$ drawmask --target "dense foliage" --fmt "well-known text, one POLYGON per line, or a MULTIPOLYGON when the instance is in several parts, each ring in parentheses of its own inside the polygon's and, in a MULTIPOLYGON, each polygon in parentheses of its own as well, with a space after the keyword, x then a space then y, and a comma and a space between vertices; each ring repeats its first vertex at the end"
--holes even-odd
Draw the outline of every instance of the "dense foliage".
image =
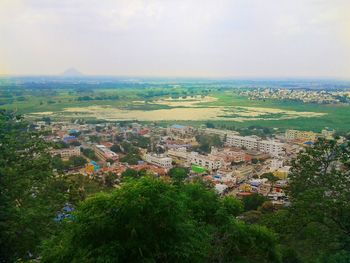
POLYGON ((100 194, 88 199, 82 203, 74 215, 74 219, 66 223, 63 232, 45 243, 42 255, 42 262, 191 262, 257 262, 279 262, 279 251, 274 235, 264 227, 247 225, 234 219, 242 210, 242 203, 228 196, 221 200, 213 191, 209 190, 198 184, 174 184, 150 177, 141 177, 140 179, 129 181, 121 188, 109 194, 100 194))
POLYGON ((53 176, 50 156, 46 153, 46 145, 39 137, 39 135, 28 130, 28 124, 23 121, 12 113, 2 111, 0 114, 0 225, 0 261, 9 262, 21 257, 25 258, 30 256, 36 252, 37 246, 43 238, 48 237, 54 228, 54 223, 53 219, 57 211, 62 207, 66 200, 65 194, 57 190, 58 182, 53 176))

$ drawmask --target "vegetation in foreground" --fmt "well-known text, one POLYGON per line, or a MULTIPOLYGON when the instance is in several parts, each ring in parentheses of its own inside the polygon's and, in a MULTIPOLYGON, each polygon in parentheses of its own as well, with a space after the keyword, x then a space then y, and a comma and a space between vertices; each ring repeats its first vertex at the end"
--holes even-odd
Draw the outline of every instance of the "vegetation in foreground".
POLYGON ((230 197, 219 197, 207 184, 185 181, 187 169, 175 169, 170 172, 171 181, 134 173, 131 179, 126 175, 119 189, 111 190, 81 177, 74 179, 63 175, 55 176, 52 172, 52 160, 40 135, 30 130, 30 126, 12 113, 1 112, 0 121, 0 207, 0 248, 1 262, 27 261, 40 257, 42 262, 123 262, 127 261, 160 262, 332 262, 350 262, 349 190, 350 143, 338 144, 333 141, 320 141, 313 147, 300 154, 293 164, 289 191, 291 207, 275 210, 270 202, 256 197, 240 201, 230 197), (68 202, 75 210, 63 221, 54 220, 68 202), (95 187, 81 187, 83 185, 95 185, 95 187), (91 189, 87 193, 81 189, 91 189))

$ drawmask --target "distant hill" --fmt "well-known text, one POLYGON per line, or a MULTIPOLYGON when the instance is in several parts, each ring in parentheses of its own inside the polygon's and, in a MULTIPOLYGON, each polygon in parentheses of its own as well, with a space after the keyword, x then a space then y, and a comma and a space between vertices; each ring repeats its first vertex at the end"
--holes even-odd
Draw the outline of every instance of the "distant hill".
POLYGON ((61 75, 65 77, 79 77, 84 75, 81 72, 74 68, 70 68, 66 70, 61 74, 61 75))

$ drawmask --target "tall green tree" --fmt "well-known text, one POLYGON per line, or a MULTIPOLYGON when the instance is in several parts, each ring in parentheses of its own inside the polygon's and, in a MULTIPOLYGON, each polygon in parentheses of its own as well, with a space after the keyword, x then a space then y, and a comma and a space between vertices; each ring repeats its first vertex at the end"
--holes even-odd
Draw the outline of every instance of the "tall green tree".
POLYGON ((37 253, 37 246, 43 238, 47 237, 54 231, 55 227, 53 219, 59 209, 61 209, 66 200, 65 192, 57 191, 56 180, 52 173, 51 157, 46 150, 46 143, 41 140, 39 134, 28 130, 29 125, 19 117, 12 112, 0 111, 0 262, 12 262, 19 258, 29 258, 37 253))
POLYGON ((100 194, 86 200, 77 210, 72 221, 67 222, 61 233, 45 242, 42 253, 42 262, 280 262, 280 257, 275 236, 264 227, 247 225, 235 218, 243 209, 242 204, 237 200, 231 197, 220 198, 215 192, 197 184, 173 184, 157 178, 144 176, 138 179, 126 181, 121 187, 108 194, 100 194))
POLYGON ((299 226, 298 235, 305 234, 304 238, 313 246, 316 246, 320 249, 311 251, 316 254, 332 254, 337 251, 350 251, 350 177, 350 143, 339 144, 335 141, 331 141, 320 139, 314 146, 306 149, 306 151, 301 153, 293 163, 290 178, 290 195, 292 204, 291 213, 296 220, 297 226, 299 226), (322 237, 316 234, 318 232, 323 233, 322 237))

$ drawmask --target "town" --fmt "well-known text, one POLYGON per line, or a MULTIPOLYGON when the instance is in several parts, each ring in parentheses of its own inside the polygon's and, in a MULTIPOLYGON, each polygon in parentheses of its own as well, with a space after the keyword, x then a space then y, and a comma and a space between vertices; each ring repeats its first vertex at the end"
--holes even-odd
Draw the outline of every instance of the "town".
POLYGON ((52 144, 50 152, 54 159, 55 173, 81 174, 92 179, 107 183, 118 188, 123 176, 141 173, 165 177, 173 170, 180 167, 188 171, 186 180, 193 180, 200 179, 214 187, 219 195, 231 195, 240 198, 254 194, 265 196, 276 207, 289 205, 288 197, 284 190, 288 183, 288 176, 291 166, 291 162, 303 148, 311 146, 320 137, 332 140, 336 130, 324 128, 320 134, 311 131, 289 130, 264 139, 256 135, 242 136, 237 131, 209 128, 204 125, 198 128, 175 124, 164 127, 151 123, 144 124, 136 122, 105 123, 89 124, 82 121, 66 122, 57 122, 45 119, 34 122, 33 127, 37 130, 42 131, 44 139, 52 144))
POLYGON ((338 104, 343 103, 350 104, 350 94, 349 90, 325 90, 317 89, 319 90, 303 89, 296 89, 274 88, 257 88, 241 91, 238 93, 241 95, 246 96, 251 100, 261 100, 270 99, 283 100, 298 101, 306 103, 329 104, 338 104))

